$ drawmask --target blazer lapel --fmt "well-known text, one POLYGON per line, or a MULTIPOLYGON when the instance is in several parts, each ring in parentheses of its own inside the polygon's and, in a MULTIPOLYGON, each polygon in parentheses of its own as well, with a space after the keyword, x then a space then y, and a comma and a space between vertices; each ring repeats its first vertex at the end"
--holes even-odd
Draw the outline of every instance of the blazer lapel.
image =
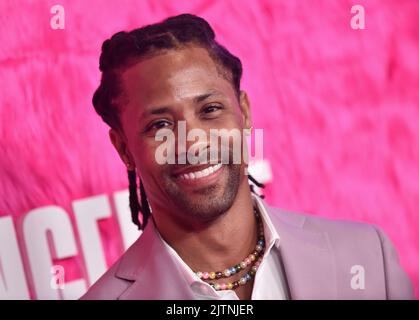
POLYGON ((336 273, 333 253, 330 246, 328 237, 326 233, 316 232, 304 228, 305 217, 303 216, 292 214, 276 209, 268 208, 272 222, 276 228, 280 238, 279 247, 284 268, 285 276, 289 289, 290 299, 337 299, 336 284, 336 273))
POLYGON ((169 299, 194 299, 194 295, 188 284, 174 262, 156 233, 154 223, 151 219, 149 224, 143 233, 124 256, 116 273, 117 277, 134 282, 118 297, 122 300, 132 300, 149 299, 153 300, 162 299, 162 300, 169 299))

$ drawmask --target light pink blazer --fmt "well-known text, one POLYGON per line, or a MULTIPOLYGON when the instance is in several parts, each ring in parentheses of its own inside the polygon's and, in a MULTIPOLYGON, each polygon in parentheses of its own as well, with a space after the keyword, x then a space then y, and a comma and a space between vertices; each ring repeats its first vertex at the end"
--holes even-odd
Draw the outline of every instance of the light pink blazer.
MULTIPOLYGON (((350 222, 329 220, 313 216, 287 212, 266 206, 269 215, 280 237, 280 249, 288 290, 288 294, 291 299, 413 299, 413 292, 411 282, 399 263, 396 251, 384 233, 372 225, 350 222), (363 266, 365 289, 353 289, 351 281, 355 275, 352 266, 363 266)), ((194 299, 194 294, 175 266, 174 262, 163 246, 150 221, 144 232, 139 238, 125 253, 87 292, 81 299, 194 299)))

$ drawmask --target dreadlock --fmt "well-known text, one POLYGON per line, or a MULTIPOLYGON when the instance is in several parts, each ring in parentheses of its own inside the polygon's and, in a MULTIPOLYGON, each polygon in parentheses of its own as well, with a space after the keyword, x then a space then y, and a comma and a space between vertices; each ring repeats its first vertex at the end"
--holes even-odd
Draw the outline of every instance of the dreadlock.
MULTIPOLYGON (((249 174, 248 175, 249 180, 254 184, 251 184, 250 183, 250 188, 252 193, 257 194, 257 193, 254 188, 254 185, 255 185, 260 188, 265 188, 265 186, 264 184, 257 181, 254 177, 249 174)), ((263 194, 262 195, 258 195, 263 199, 266 197, 263 194)))
POLYGON ((132 222, 137 226, 139 230, 144 230, 147 224, 149 216, 151 215, 150 207, 148 202, 142 181, 140 179, 140 185, 139 190, 140 188, 141 206, 138 199, 137 190, 137 175, 135 170, 127 170, 128 174, 129 184, 129 202, 131 214, 132 222), (142 214, 142 222, 139 221, 139 212, 143 213, 142 214))
MULTIPOLYGON (((123 93, 120 77, 123 71, 143 59, 149 58, 164 51, 184 48, 188 45, 195 45, 205 48, 216 64, 218 72, 224 77, 231 82, 238 98, 240 94, 240 83, 242 75, 242 65, 240 60, 215 40, 215 33, 206 20, 191 14, 182 14, 170 17, 158 23, 149 25, 127 32, 123 31, 115 33, 111 38, 104 41, 101 48, 101 53, 99 61, 99 68, 102 73, 100 84, 93 96, 92 101, 95 110, 105 123, 119 132, 123 132, 119 117, 121 109, 126 101, 123 93)), ((142 181, 140 179, 140 188, 141 205, 138 199, 137 190, 137 175, 135 170, 128 170, 129 190, 129 201, 133 224, 137 225, 139 229, 144 229, 151 213, 142 181), (139 212, 142 212, 142 221, 139 220, 139 212)), ((249 176, 252 182, 259 186, 254 179, 249 176)))

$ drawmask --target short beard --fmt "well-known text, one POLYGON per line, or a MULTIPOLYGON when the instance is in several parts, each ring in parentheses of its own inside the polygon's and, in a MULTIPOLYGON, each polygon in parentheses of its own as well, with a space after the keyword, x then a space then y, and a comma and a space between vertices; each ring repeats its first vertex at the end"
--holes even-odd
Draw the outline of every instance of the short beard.
POLYGON ((203 188, 196 191, 195 194, 199 195, 197 200, 192 200, 184 193, 176 187, 172 185, 167 188, 167 192, 183 217, 190 220, 191 218, 202 223, 207 223, 212 221, 220 216, 229 210, 233 204, 239 188, 241 172, 241 165, 237 164, 229 164, 224 167, 228 174, 225 185, 215 185, 203 188), (220 189, 224 191, 220 193, 220 189))

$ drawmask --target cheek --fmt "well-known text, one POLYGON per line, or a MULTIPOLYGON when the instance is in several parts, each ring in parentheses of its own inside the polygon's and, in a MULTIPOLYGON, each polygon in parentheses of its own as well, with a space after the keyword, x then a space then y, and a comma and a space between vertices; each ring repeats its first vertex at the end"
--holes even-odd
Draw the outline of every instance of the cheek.
POLYGON ((130 152, 134 159, 137 169, 142 172, 147 172, 151 170, 151 168, 155 162, 154 153, 155 155, 155 141, 151 139, 143 137, 139 132, 138 134, 138 129, 131 128, 127 127, 125 131, 126 137, 127 139, 129 152, 130 152))
POLYGON ((230 112, 222 115, 221 117, 210 122, 209 125, 217 129, 241 129, 243 125, 242 122, 242 116, 234 112, 230 112))
POLYGON ((240 128, 242 128, 244 123, 243 124, 244 117, 239 106, 236 106, 229 115, 229 122, 236 128, 242 129, 240 128))
POLYGON ((155 157, 156 153, 156 146, 157 148, 156 142, 150 143, 137 139, 137 143, 135 147, 135 153, 134 157, 135 157, 138 168, 145 170, 148 172, 153 172, 159 169, 160 165, 156 161, 155 157))
MULTIPOLYGON (((149 188, 153 188, 157 187, 167 180, 168 175, 170 175, 170 171, 171 167, 165 162, 162 163, 160 158, 160 164, 156 157, 161 157, 161 150, 167 150, 164 144, 162 148, 162 142, 147 138, 143 138, 143 142, 138 142, 135 155, 135 160, 137 164, 137 167, 139 174, 149 188), (160 148, 158 151, 158 146, 160 148)), ((164 156, 168 155, 165 151, 164 156)), ((173 150, 170 147, 169 150, 173 150)))

